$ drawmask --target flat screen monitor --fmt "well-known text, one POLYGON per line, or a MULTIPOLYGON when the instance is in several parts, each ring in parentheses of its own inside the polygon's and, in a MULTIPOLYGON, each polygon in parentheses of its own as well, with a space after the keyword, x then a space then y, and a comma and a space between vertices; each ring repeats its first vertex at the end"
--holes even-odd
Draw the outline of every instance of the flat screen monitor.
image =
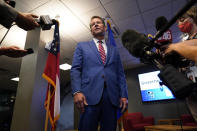
POLYGON ((138 74, 140 88, 141 92, 142 100, 143 102, 152 101, 164 100, 175 99, 175 98, 172 93, 167 86, 158 84, 161 82, 161 81, 159 77, 158 78, 158 74, 161 72, 159 71, 154 71, 152 72, 140 74, 138 74))

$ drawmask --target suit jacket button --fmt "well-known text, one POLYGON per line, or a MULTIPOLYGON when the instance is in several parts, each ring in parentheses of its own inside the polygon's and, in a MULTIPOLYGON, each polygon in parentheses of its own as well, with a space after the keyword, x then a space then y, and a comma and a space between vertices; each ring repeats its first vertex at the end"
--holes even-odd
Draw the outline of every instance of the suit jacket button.
POLYGON ((104 75, 102 75, 102 78, 104 78, 104 75))

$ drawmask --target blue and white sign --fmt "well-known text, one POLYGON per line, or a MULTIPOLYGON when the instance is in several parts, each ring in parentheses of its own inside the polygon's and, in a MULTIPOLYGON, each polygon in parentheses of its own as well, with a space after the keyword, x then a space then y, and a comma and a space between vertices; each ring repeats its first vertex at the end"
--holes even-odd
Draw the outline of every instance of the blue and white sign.
POLYGON ((142 97, 142 101, 151 101, 162 100, 171 99, 175 99, 175 98, 172 93, 167 86, 163 85, 161 85, 158 83, 162 81, 159 79, 158 74, 161 72, 159 71, 155 71, 153 72, 146 73, 140 74, 138 75, 139 81, 141 92, 142 97))

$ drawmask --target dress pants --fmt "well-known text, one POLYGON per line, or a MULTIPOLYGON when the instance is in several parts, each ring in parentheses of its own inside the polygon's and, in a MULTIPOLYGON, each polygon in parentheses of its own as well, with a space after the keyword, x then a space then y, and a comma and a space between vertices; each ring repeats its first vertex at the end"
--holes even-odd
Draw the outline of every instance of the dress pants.
POLYGON ((106 89, 107 87, 105 86, 102 97, 100 101, 97 105, 89 105, 85 107, 85 112, 81 114, 80 118, 79 127, 79 131, 97 131, 98 127, 98 124, 100 124, 100 131, 116 131, 117 119, 117 107, 111 104, 110 100, 108 96, 107 90, 106 89))

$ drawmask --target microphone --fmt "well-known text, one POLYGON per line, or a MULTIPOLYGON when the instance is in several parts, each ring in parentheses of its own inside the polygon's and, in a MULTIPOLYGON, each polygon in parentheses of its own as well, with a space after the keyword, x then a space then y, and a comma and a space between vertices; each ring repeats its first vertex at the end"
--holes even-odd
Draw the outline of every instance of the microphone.
POLYGON ((129 29, 130 30, 126 30, 123 34, 121 38, 122 40, 123 45, 133 56, 138 57, 144 57, 144 54, 147 52, 145 51, 151 49, 152 46, 153 48, 153 44, 149 42, 149 39, 143 34, 136 32, 135 30, 129 29))
POLYGON ((161 28, 165 26, 168 22, 168 21, 165 16, 160 16, 156 18, 155 22, 155 26, 157 31, 160 30, 161 30, 161 28))
MULTIPOLYGON (((170 29, 168 29, 168 30, 164 32, 162 36, 157 39, 156 42, 159 47, 157 48, 160 48, 160 46, 168 44, 172 42, 172 34, 170 29)), ((157 17, 155 21, 155 25, 157 32, 161 32, 160 31, 168 22, 167 18, 164 16, 161 16, 157 17)))

